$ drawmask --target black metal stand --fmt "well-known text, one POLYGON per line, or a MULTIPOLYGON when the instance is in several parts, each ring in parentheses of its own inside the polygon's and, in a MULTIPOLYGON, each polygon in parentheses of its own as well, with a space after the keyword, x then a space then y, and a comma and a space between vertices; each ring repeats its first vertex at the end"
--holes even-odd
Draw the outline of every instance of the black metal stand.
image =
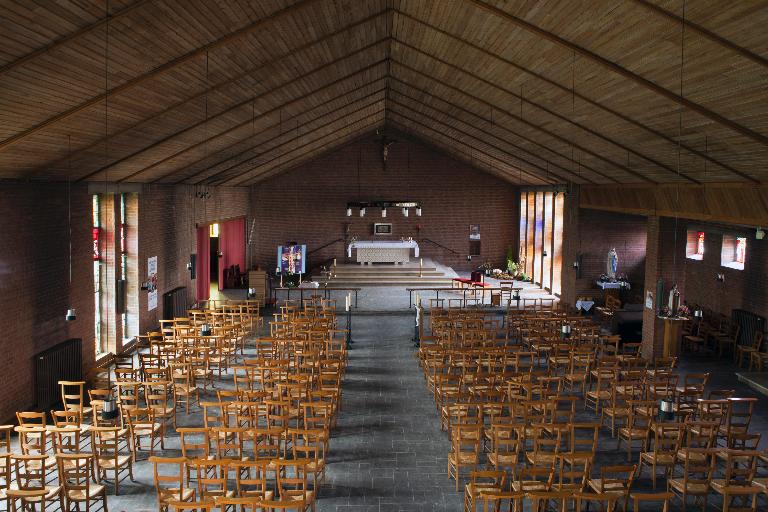
POLYGON ((350 307, 346 312, 347 322, 347 326, 346 324, 347 329, 346 346, 347 350, 351 349, 353 344, 351 332, 352 330, 352 312, 350 307))

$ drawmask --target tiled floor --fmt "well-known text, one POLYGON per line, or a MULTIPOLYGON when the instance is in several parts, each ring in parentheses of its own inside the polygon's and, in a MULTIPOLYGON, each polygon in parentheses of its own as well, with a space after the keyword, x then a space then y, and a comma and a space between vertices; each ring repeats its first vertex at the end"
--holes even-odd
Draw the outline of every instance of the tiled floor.
MULTIPOLYGON (((433 510, 462 511, 462 494, 455 492, 455 482, 447 478, 446 467, 449 444, 447 434, 440 431, 437 412, 414 356, 413 337, 414 318, 412 310, 386 313, 355 313, 353 329, 355 345, 350 354, 348 371, 343 386, 343 407, 336 430, 331 441, 326 481, 321 490, 317 509, 322 512, 339 511, 388 511, 433 510)), ((121 496, 109 496, 109 508, 114 511, 140 511, 156 509, 151 467, 146 461, 137 464, 137 483, 124 482, 121 496)), ((682 362, 682 372, 711 371, 711 388, 735 388, 739 396, 755 396, 753 391, 737 382, 734 376, 735 368, 729 361, 702 357, 682 362)), ((603 429, 597 464, 626 464, 625 452, 616 452, 616 441, 603 429)), ((762 398, 753 422, 755 430, 768 432, 767 401, 762 398)), ((173 432, 169 437, 167 455, 177 454, 178 438, 173 432)), ((180 415, 182 425, 200 425, 199 413, 185 417, 180 415)), ((634 489, 651 489, 647 470, 645 476, 637 481, 634 489)), ((719 510, 719 503, 715 499, 709 510, 719 510)), ((580 413, 584 420, 594 420, 590 414, 580 413)), ((231 387, 231 377, 219 386, 231 387)), ((659 491, 665 487, 661 479, 659 491)), ((632 463, 638 458, 635 452, 632 463)))

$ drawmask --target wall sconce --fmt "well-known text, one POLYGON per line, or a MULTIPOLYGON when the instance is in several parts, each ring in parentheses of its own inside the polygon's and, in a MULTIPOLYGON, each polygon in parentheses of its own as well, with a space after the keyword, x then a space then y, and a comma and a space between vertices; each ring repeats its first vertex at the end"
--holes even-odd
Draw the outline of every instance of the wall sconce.
POLYGON ((703 311, 699 309, 698 309, 694 311, 694 317, 697 318, 701 319, 703 316, 703 311))
POLYGON ((725 279, 725 277, 724 273, 717 273, 716 276, 717 281, 723 283, 724 283, 725 279))
POLYGON ((387 208, 382 208, 381 211, 381 216, 382 218, 386 218, 387 216, 387 208))
POLYGON ((422 215, 422 208, 419 206, 417 206, 415 210, 416 214, 416 216, 420 216, 419 217, 422 215))
POLYGON ((366 209, 364 208, 360 208, 359 215, 360 217, 364 217, 366 213, 366 209))
POLYGON ((73 308, 69 309, 68 308, 65 318, 66 321, 72 321, 76 320, 76 310, 73 308))
POLYGON ((409 216, 409 212, 408 208, 404 208, 402 210, 404 218, 409 216))
POLYGON ((351 217, 352 215, 352 208, 349 208, 349 206, 346 210, 346 215, 347 217, 351 217))

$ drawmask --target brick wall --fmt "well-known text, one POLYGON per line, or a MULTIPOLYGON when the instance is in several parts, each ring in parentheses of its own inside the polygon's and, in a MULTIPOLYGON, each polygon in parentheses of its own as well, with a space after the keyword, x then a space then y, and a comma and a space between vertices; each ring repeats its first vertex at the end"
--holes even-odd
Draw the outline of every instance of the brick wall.
POLYGON ((94 365, 94 351, 92 261, 90 220, 91 205, 86 186, 71 185, 72 241, 72 286, 69 282, 69 243, 66 184, 2 184, 0 207, 0 310, 3 318, 0 341, 3 356, 0 360, 0 372, 3 376, 3 385, 0 389, 0 421, 6 422, 19 410, 25 410, 34 405, 34 388, 33 355, 69 338, 83 338, 84 373, 94 365), (77 320, 67 323, 64 318, 69 306, 77 309, 77 320))
POLYGON ((685 230, 690 229, 705 232, 705 252, 702 260, 698 261, 685 258, 685 244, 678 244, 678 256, 684 276, 683 300, 729 316, 732 309, 740 308, 768 317, 768 240, 755 240, 755 230, 723 225, 684 221, 681 228, 685 237, 685 230), (744 270, 738 270, 721 266, 721 245, 724 234, 747 237, 747 247, 744 270), (725 276, 725 282, 718 282, 715 276, 722 272, 725 276))
POLYGON ((611 248, 615 248, 619 258, 618 272, 627 275, 632 286, 632 302, 639 302, 645 274, 646 240, 646 217, 586 209, 581 209, 578 218, 579 240, 574 242, 577 246, 576 253, 581 254, 581 278, 576 280, 577 295, 586 295, 602 298, 602 292, 594 283, 597 278, 606 272, 606 257, 611 248))
MULTIPOLYGON (((516 187, 399 135, 398 142, 390 147, 386 170, 382 170, 381 145, 372 138, 353 143, 293 170, 254 186, 252 192, 252 213, 256 222, 251 263, 270 269, 274 268, 276 247, 287 241, 306 243, 309 251, 335 239, 347 239, 353 235, 360 239, 371 239, 373 222, 389 222, 393 224, 393 239, 410 236, 420 242, 421 254, 458 269, 475 268, 488 259, 497 267, 504 264, 509 243, 517 255, 519 198, 516 187), (387 219, 382 219, 380 210, 369 210, 364 218, 360 218, 356 209, 351 217, 345 217, 345 205, 350 200, 410 200, 422 202, 424 216, 416 217, 413 210, 407 219, 400 212, 389 210, 387 219), (479 224, 481 231, 481 255, 467 261, 469 247, 468 234, 469 224, 479 224), (453 253, 423 240, 433 240, 458 253, 453 253)), ((315 266, 333 258, 343 261, 346 255, 344 243, 336 243, 313 254, 308 265, 315 266)))
POLYGON ((145 332, 156 327, 162 315, 162 294, 181 286, 187 287, 188 298, 193 301, 195 297, 194 283, 186 266, 191 254, 196 253, 196 224, 205 224, 248 215, 249 205, 249 192, 247 188, 215 188, 205 189, 211 194, 211 198, 203 199, 196 198, 196 187, 151 185, 145 187, 139 198, 139 250, 138 267, 139 281, 145 281, 148 277, 148 257, 158 256, 158 308, 148 312, 148 291, 139 290, 139 331, 145 332))

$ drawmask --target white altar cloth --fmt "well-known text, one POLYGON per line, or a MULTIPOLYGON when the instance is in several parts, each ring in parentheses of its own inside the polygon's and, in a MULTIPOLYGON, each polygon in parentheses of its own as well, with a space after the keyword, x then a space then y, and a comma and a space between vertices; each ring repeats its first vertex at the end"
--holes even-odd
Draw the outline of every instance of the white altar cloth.
POLYGON ((419 247, 416 241, 357 241, 349 244, 347 251, 348 257, 352 258, 352 250, 357 249, 357 263, 407 263, 410 259, 410 250, 414 249, 414 257, 419 257, 419 247))

